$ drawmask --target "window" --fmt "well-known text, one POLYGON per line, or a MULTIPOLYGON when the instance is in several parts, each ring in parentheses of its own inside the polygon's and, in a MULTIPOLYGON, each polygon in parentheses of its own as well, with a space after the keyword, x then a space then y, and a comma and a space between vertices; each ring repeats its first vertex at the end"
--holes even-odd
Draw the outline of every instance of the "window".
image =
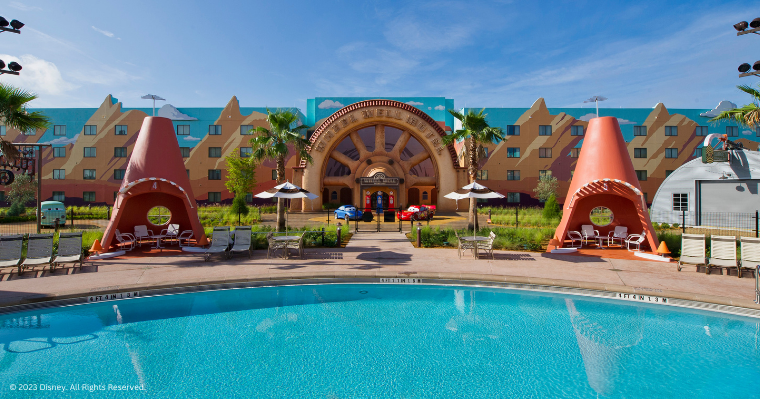
POLYGON ((190 155, 190 148, 188 147, 180 147, 182 157, 184 158, 188 158, 190 155))
POLYGON ((647 179, 647 171, 645 170, 636 170, 636 174, 639 181, 646 181, 647 179))
POLYGON ((580 153, 581 148, 572 148, 570 151, 569 156, 572 158, 578 158, 580 153))
POLYGON ((249 193, 251 192, 247 193, 246 192, 246 196, 245 201, 248 203, 252 203, 253 201, 253 193, 249 193))
POLYGON ((65 169, 54 169, 53 172, 53 179, 57 180, 61 180, 65 179, 65 169))
POLYGON ((253 125, 240 125, 240 134, 243 135, 252 135, 252 133, 253 125))
POLYGON ((550 170, 539 170, 539 179, 548 178, 552 176, 552 171, 550 170))
POLYGON ((65 199, 65 192, 63 191, 53 191, 52 199, 55 201, 63 202, 65 199))
POLYGON ((53 157, 56 158, 62 157, 66 157, 66 148, 64 147, 54 147, 53 150, 53 157))
POLYGON ((552 132, 552 126, 550 125, 540 125, 539 128, 539 136, 551 136, 552 132))
POLYGON ((55 125, 54 128, 54 136, 66 136, 66 125, 55 125))
POLYGON ((115 135, 127 135, 127 125, 116 125, 115 128, 115 135))
POLYGON ((331 194, 331 201, 337 201, 338 199, 338 195, 337 191, 332 191, 331 194))
POLYGON ((221 180, 221 170, 219 169, 211 169, 209 170, 208 171, 208 179, 211 180, 221 180))
POLYGON ((676 126, 665 126, 665 136, 677 136, 678 134, 678 127, 676 126))
POLYGON ((518 147, 509 147, 507 150, 507 157, 510 158, 520 158, 520 148, 518 147))
POLYGON ((423 191, 422 196, 422 200, 427 201, 429 198, 428 192, 427 191, 423 191))
POLYGON ((245 158, 250 157, 252 154, 252 147, 241 147, 240 150, 240 157, 245 158))
POLYGON ((665 151, 665 158, 678 158, 678 149, 676 148, 666 148, 665 151))
POLYGON ((84 169, 83 172, 83 179, 86 180, 95 180, 96 178, 96 170, 94 169, 84 169))
MULTIPOLYGON (((760 126, 759 126, 755 128, 756 136, 756 137, 760 137, 760 126)), ((5 133, 1 134, 4 135, 4 134, 5 133)))
POLYGON ((0 125, 0 136, 5 136, 6 134, 6 126, 2 125, 0 125))
POLYGON ((726 135, 729 137, 738 137, 739 135, 738 126, 727 126, 726 129, 726 135))
POLYGON ((96 135, 97 133, 97 126, 95 125, 85 125, 84 128, 84 135, 96 135))
POLYGON ((277 180, 277 170, 272 170, 272 180, 277 180))
POLYGON ((114 157, 119 158, 127 157, 127 148, 125 147, 114 147, 114 157))
POLYGON ((634 158, 646 158, 647 156, 647 148, 634 148, 634 158))
POLYGON ((674 171, 675 170, 666 170, 665 172, 666 178, 670 176, 674 171))
POLYGON ((643 192, 643 196, 646 203, 649 203, 648 198, 648 194, 647 192, 643 192))
POLYGON ((476 179, 479 180, 488 180, 488 170, 481 170, 477 171, 476 179))
POLYGON ((571 136, 583 136, 584 134, 584 127, 582 126, 572 126, 571 129, 571 136))
POLYGON ((702 148, 695 148, 693 156, 696 157, 702 157, 702 148))
POLYGON ((221 125, 209 125, 209 135, 221 135, 221 125))
POLYGON ((221 202, 221 192, 208 192, 208 202, 214 203, 218 203, 221 202))
POLYGON ((4 202, 6 201, 5 197, 5 193, 4 191, 0 191, 0 201, 4 202))
POLYGON ((87 158, 92 158, 96 157, 96 147, 84 147, 84 157, 87 158))
POLYGON ((688 193, 673 193, 673 211, 688 211, 688 193))
POLYGON ((552 149, 550 148, 539 148, 539 158, 551 158, 552 156, 552 149))
POLYGON ((489 149, 487 147, 483 147, 484 153, 484 157, 487 158, 489 153, 489 149))
POLYGON ((646 136, 647 134, 647 126, 634 126, 634 136, 646 136))
POLYGON ((178 136, 181 135, 189 135, 190 133, 190 125, 177 125, 176 130, 177 128, 176 133, 178 136))
POLYGON ((511 193, 507 193, 507 202, 512 203, 519 203, 520 201, 520 193, 519 193, 509 192, 511 193))
POLYGON ((84 192, 83 193, 83 198, 84 202, 95 202, 95 192, 93 191, 86 191, 84 192))
POLYGON ((210 158, 221 158, 221 147, 209 147, 208 153, 210 158))
POLYGON ((114 180, 123 180, 125 173, 125 169, 114 169, 114 180))
POLYGON ((24 132, 23 133, 23 134, 28 136, 32 136, 36 135, 36 130, 37 129, 33 128, 28 130, 24 132))
POLYGON ((520 180, 520 170, 508 170, 507 173, 507 180, 520 180))
POLYGON ((695 132, 696 136, 707 136, 708 134, 708 127, 706 126, 697 126, 695 132))
POLYGON ((518 125, 508 125, 506 131, 506 136, 519 136, 520 134, 520 126, 518 125))

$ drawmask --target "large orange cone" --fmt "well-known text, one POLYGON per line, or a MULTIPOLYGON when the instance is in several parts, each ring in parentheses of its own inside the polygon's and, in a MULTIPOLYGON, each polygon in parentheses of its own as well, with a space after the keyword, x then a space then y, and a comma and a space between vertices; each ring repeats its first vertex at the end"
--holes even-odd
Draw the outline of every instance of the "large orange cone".
POLYGON ((96 239, 89 250, 89 252, 94 253, 99 253, 103 251, 103 249, 101 245, 100 240, 96 239))
POLYGON ((661 241, 660 245, 657 250, 657 253, 664 255, 669 254, 670 252, 665 241, 661 241))

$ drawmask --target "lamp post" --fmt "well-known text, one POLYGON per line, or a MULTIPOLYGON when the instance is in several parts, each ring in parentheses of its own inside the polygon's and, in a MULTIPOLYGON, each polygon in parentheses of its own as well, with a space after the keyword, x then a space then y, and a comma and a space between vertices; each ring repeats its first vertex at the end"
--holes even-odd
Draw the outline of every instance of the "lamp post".
MULTIPOLYGON (((9 24, 8 20, 1 16, 0 17, 0 33, 5 32, 9 32, 19 34, 21 33, 20 30, 25 24, 15 19, 13 19, 9 24), (8 27, 10 24, 10 28, 8 27)), ((19 71, 23 68, 21 65, 14 61, 8 63, 8 69, 4 69, 6 65, 4 61, 0 60, 0 75, 4 74, 19 75, 19 71)))
POLYGON ((599 113, 598 102, 607 100, 607 98, 602 96, 594 96, 588 99, 589 100, 584 101, 584 103, 588 103, 593 102, 596 104, 596 110, 597 118, 599 117, 599 113))
MULTIPOLYGON (((737 32, 737 36, 740 36, 752 33, 760 35, 760 18, 755 18, 750 22, 742 21, 733 25, 733 26, 737 32)), ((756 76, 760 77, 760 59, 752 65, 748 63, 743 63, 738 67, 739 77, 756 76)))

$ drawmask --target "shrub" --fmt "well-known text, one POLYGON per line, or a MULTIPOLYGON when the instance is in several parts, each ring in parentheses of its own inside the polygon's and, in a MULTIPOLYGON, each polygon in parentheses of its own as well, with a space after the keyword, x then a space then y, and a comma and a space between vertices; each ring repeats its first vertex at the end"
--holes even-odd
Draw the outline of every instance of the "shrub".
POLYGON ((234 199, 232 205, 228 211, 235 216, 240 215, 245 216, 249 214, 249 209, 247 205, 245 200, 245 196, 237 195, 234 199))
POLYGON ((679 223, 673 223, 672 226, 672 228, 676 229, 679 228, 680 224, 679 226, 679 223))
POLYGON ((669 229, 672 227, 667 223, 662 223, 661 225, 660 223, 660 228, 663 229, 669 229))
POLYGON ((543 217, 546 219, 555 219, 561 217, 561 210, 559 205, 556 200, 556 197, 553 193, 547 200, 544 206, 543 213, 543 217))
POLYGON ((8 216, 12 217, 16 217, 21 215, 25 213, 25 208, 22 203, 18 202, 14 202, 9 209, 7 213, 8 216))

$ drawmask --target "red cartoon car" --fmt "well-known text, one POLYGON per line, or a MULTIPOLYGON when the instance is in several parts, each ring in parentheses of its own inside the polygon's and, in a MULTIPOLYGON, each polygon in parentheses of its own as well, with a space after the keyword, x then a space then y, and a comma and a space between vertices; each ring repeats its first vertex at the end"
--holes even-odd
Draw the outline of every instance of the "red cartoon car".
POLYGON ((397 216, 399 220, 429 220, 433 218, 436 210, 436 206, 432 205, 427 206, 425 205, 411 205, 407 210, 403 211, 397 212, 397 216))

